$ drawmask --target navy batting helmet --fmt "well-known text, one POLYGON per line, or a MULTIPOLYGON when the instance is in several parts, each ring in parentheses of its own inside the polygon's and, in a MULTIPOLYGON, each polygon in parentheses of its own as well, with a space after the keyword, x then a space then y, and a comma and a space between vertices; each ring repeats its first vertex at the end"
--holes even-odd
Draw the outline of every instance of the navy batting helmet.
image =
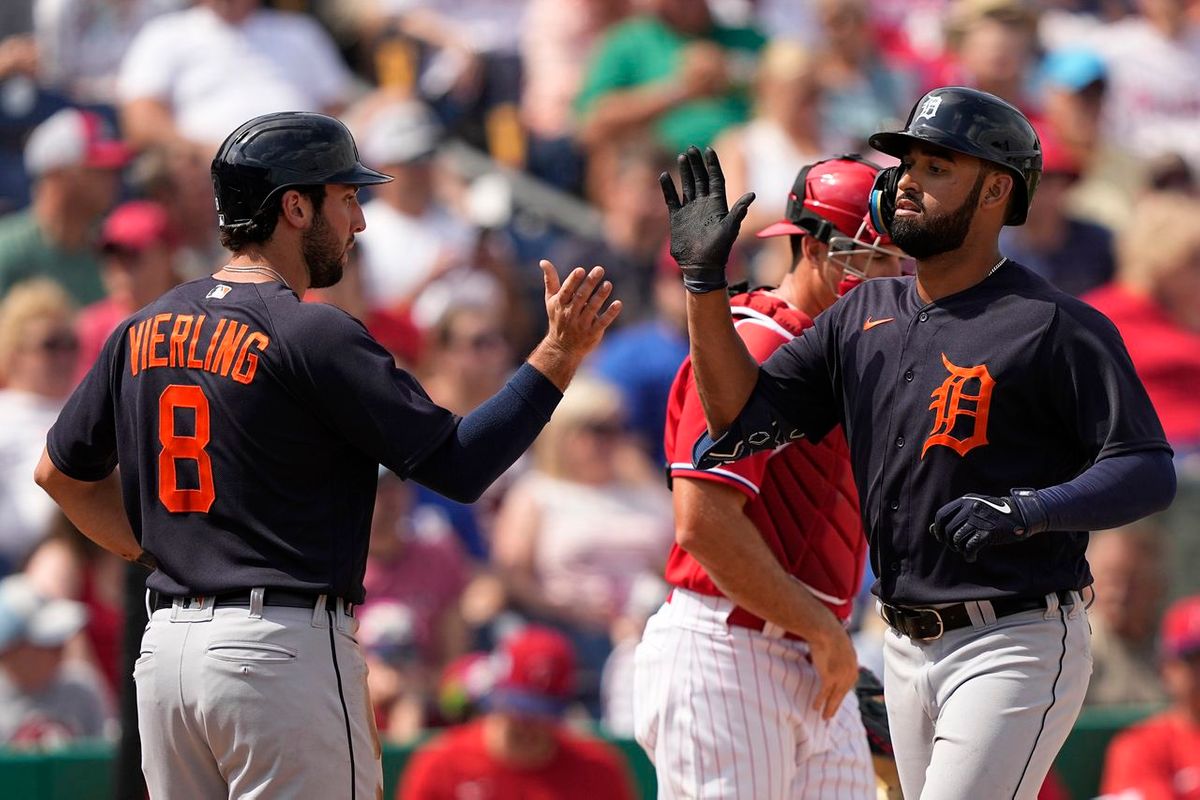
MULTIPOLYGON (((1000 98, 986 92, 964 87, 941 87, 929 92, 915 104, 902 131, 876 133, 869 138, 870 145, 881 152, 902 158, 914 143, 927 143, 972 156, 1007 169, 1015 177, 1014 192, 1005 225, 1020 225, 1025 222, 1029 205, 1042 173, 1042 151, 1038 136, 1028 119, 1016 108, 1000 98)), ((894 167, 881 171, 871 197, 872 220, 877 229, 886 233, 892 220, 899 169, 894 167)))
POLYGON ((272 199, 290 187, 329 184, 368 185, 389 182, 391 177, 366 167, 360 162, 357 148, 349 130, 337 119, 313 112, 278 112, 257 117, 241 125, 229 135, 218 150, 211 167, 219 224, 222 229, 235 229, 249 225, 255 216, 272 199))

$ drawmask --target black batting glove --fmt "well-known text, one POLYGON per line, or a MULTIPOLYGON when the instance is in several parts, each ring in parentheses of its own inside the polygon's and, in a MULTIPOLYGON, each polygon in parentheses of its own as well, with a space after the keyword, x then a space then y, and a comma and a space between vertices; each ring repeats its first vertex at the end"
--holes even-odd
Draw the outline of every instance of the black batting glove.
POLYGON ((996 497, 968 494, 943 506, 935 515, 935 519, 929 530, 932 535, 949 549, 962 555, 967 562, 974 562, 983 548, 1019 542, 1045 530, 1048 526, 1047 513, 1035 489, 1014 489, 1009 497, 996 497))
POLYGON ((670 219, 670 252, 683 271, 685 289, 698 294, 724 289, 727 285, 725 269, 731 250, 754 194, 748 193, 739 198, 731 210, 727 205, 724 178, 716 153, 708 147, 703 154, 694 146, 678 156, 678 161, 683 198, 681 203, 673 181, 667 172, 662 173, 660 180, 670 219))

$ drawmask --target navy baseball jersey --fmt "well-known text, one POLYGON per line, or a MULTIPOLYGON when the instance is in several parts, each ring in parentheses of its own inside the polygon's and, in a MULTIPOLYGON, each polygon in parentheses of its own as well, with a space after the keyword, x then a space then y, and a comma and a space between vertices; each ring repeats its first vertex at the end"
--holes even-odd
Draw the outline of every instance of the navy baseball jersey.
POLYGON ((206 595, 260 586, 333 594, 360 603, 379 463, 405 476, 454 429, 455 416, 434 404, 410 375, 396 368, 392 357, 354 318, 329 305, 302 302, 280 283, 224 283, 205 277, 177 287, 123 323, 108 340, 99 359, 69 401, 48 436, 48 454, 57 468, 73 479, 95 481, 110 473, 118 461, 125 506, 135 534, 162 566, 147 581, 148 587, 173 596, 206 595))
MULTIPOLYGON (((817 440, 839 423, 844 423, 877 580, 875 591, 885 602, 907 605, 1016 596, 1037 597, 1062 589, 1081 589, 1092 581, 1084 556, 1086 532, 1049 532, 1010 546, 991 548, 972 564, 934 539, 928 529, 939 507, 969 492, 1005 497, 1016 487, 1042 488, 1068 481, 1099 459, 1144 450, 1169 449, 1161 425, 1114 326, 1099 312, 1058 290, 1017 263, 1008 262, 976 286, 929 304, 920 300, 914 277, 868 280, 816 319, 815 326, 779 349, 763 365, 751 403, 766 401, 789 437, 803 434, 817 440)), ((774 446, 774 436, 766 443, 750 434, 746 447, 774 446)), ((731 452, 729 443, 722 440, 715 450, 731 452)))

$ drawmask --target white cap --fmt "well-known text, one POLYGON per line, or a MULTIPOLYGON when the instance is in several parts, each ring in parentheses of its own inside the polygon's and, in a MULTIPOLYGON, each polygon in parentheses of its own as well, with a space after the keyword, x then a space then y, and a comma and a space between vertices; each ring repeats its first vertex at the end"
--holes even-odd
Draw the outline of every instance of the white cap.
POLYGON ((25 170, 32 176, 39 176, 56 169, 75 166, 85 166, 103 169, 120 169, 131 160, 132 153, 114 134, 101 116, 93 112, 67 108, 57 112, 45 120, 32 131, 24 149, 25 170))
POLYGON ((35 589, 25 575, 18 574, 7 577, 0 582, 0 652, 22 642, 45 647, 61 646, 86 624, 88 613, 84 605, 75 601, 44 596, 35 589))
POLYGON ((362 139, 362 151, 367 162, 382 165, 404 164, 432 155, 442 138, 442 128, 430 110, 418 101, 405 101, 388 106, 376 112, 367 125, 366 135, 362 139))

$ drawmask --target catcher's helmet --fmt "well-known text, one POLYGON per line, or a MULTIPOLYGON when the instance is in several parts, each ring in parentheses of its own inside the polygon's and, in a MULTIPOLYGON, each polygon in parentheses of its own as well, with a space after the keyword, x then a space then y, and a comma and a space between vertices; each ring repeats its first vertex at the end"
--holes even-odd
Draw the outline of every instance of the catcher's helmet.
POLYGON ((853 236, 858 229, 867 211, 867 200, 880 167, 857 154, 839 156, 810 164, 801 169, 788 196, 784 219, 765 228, 756 234, 760 238, 788 235, 813 235, 819 241, 827 243, 834 234, 853 236))
MULTIPOLYGON (((925 142, 981 159, 1009 170, 1015 177, 1014 194, 1005 225, 1022 225, 1025 221, 1029 205, 1042 172, 1042 151, 1037 133, 1026 117, 1016 108, 1000 98, 985 92, 965 87, 941 87, 929 92, 915 104, 903 131, 875 133, 868 141, 878 151, 901 158, 914 143, 925 142)), ((872 215, 875 226, 882 232, 887 232, 894 212, 895 190, 900 174, 896 167, 881 172, 872 195, 872 215)))
POLYGON ((309 112, 278 112, 257 117, 241 125, 227 137, 216 154, 211 167, 219 224, 222 229, 235 229, 248 225, 269 200, 290 187, 325 184, 369 185, 388 182, 393 178, 361 165, 355 143, 349 131, 340 121, 325 115, 309 112))

